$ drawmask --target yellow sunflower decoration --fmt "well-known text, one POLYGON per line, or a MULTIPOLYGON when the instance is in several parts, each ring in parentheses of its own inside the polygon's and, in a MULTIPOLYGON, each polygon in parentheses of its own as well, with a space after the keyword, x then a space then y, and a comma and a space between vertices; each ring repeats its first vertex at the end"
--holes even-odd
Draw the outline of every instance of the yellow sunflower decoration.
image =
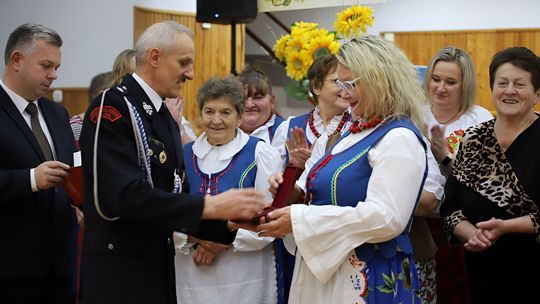
POLYGON ((284 64, 287 75, 297 82, 293 85, 284 86, 285 91, 290 95, 298 99, 303 100, 309 99, 309 93, 307 75, 308 70, 315 58, 324 55, 333 54, 337 53, 341 44, 339 40, 345 38, 350 38, 367 32, 367 27, 374 25, 373 9, 366 6, 354 5, 337 14, 337 18, 334 24, 335 31, 330 31, 322 27, 318 23, 312 22, 296 22, 292 25, 290 34, 283 35, 276 42, 273 47, 273 51, 277 59, 284 64))
POLYGON ((291 86, 285 87, 286 92, 296 98, 304 100, 308 97, 309 92, 307 84, 307 72, 314 59, 321 55, 334 54, 338 51, 340 44, 337 40, 334 32, 330 32, 326 29, 320 27, 318 23, 310 22, 295 22, 291 28, 291 33, 280 37, 273 46, 273 50, 275 55, 278 60, 284 63, 287 75, 298 83, 291 86))
POLYGON ((367 26, 372 26, 374 22, 373 11, 371 7, 356 5, 354 5, 337 14, 337 18, 334 24, 334 28, 338 34, 344 37, 351 37, 359 35, 359 32, 366 33, 367 29, 367 26))

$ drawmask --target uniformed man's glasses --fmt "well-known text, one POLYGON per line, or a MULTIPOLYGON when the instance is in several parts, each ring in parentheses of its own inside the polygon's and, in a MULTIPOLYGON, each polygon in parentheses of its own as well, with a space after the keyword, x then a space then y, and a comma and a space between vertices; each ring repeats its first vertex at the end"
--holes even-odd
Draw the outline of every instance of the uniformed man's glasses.
POLYGON ((360 78, 355 78, 355 79, 348 81, 344 81, 336 80, 336 84, 341 90, 345 90, 347 93, 352 94, 354 91, 356 85, 356 81, 360 78))

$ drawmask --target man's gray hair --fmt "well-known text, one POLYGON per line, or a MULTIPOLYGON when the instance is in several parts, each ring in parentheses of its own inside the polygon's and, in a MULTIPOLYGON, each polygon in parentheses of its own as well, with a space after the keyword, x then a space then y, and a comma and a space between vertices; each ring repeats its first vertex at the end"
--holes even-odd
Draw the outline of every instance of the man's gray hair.
POLYGON ((172 21, 165 21, 163 22, 155 23, 146 29, 139 37, 136 44, 135 51, 136 63, 138 64, 142 63, 146 54, 153 48, 157 48, 164 52, 168 51, 174 42, 175 34, 184 33, 193 39, 193 33, 189 28, 179 23, 172 21))
POLYGON ((14 51, 18 50, 26 55, 35 50, 37 40, 43 40, 58 47, 61 47, 63 43, 62 39, 58 33, 52 29, 39 24, 27 23, 16 28, 10 35, 6 44, 6 47, 4 55, 5 64, 8 65, 12 54, 14 51))

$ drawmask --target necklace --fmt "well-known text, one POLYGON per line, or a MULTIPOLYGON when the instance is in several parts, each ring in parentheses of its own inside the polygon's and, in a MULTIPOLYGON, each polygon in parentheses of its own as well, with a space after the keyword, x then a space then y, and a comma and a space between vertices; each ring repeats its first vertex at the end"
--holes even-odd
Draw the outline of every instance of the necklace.
MULTIPOLYGON (((443 122, 441 122, 436 119, 439 124, 445 125, 449 123, 455 119, 461 111, 462 110, 458 110, 451 118, 443 122)), ((431 110, 434 116, 435 116, 433 112, 433 107, 432 110, 431 110)))
POLYGON ((353 122, 349 129, 351 133, 355 134, 360 132, 364 130, 372 128, 378 125, 383 121, 385 117, 383 116, 379 116, 370 121, 366 121, 363 119, 357 120, 353 122), (364 120, 361 123, 360 120, 364 120))
MULTIPOLYGON (((330 137, 335 134, 340 133, 345 123, 348 121, 350 114, 349 112, 345 112, 342 117, 341 121, 339 122, 338 126, 334 132, 327 137, 330 137)), ((312 110, 309 115, 308 123, 310 128, 312 132, 316 137, 318 139, 321 135, 317 130, 314 125, 314 118, 313 114, 314 110, 312 110)))

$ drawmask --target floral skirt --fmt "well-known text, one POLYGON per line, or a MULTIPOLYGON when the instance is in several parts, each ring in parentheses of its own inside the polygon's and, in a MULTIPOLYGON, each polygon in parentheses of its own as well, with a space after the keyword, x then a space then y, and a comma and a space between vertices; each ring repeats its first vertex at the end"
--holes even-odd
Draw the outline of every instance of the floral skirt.
POLYGON ((420 287, 419 291, 419 295, 423 304, 437 304, 437 295, 436 272, 436 265, 435 258, 433 258, 420 262, 416 262, 417 271, 420 287))
POLYGON ((371 261, 367 262, 367 291, 365 298, 367 303, 421 303, 418 294, 419 286, 416 268, 411 254, 405 254, 401 252, 397 252, 394 258, 389 259, 379 255, 375 255, 371 261))

